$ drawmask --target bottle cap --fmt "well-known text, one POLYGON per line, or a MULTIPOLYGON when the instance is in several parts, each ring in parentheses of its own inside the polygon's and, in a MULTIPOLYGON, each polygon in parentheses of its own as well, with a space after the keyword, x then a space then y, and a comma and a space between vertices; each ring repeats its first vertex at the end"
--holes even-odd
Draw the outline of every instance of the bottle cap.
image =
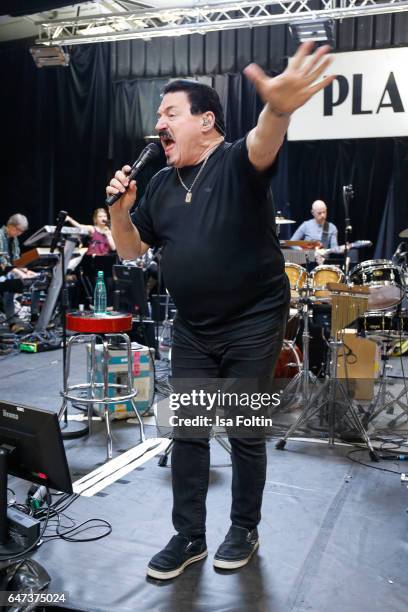
POLYGON ((104 274, 104 272, 102 271, 98 271, 97 277, 98 276, 99 278, 103 278, 104 274))

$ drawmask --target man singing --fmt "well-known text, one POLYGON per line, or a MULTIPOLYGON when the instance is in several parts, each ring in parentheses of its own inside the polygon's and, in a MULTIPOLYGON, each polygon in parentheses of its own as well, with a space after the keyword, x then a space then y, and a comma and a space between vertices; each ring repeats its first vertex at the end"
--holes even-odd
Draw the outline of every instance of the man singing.
MULTIPOLYGON (((285 136, 291 114, 313 95, 331 82, 334 77, 326 77, 316 83, 329 64, 328 47, 321 47, 310 56, 313 45, 303 44, 280 76, 269 78, 258 65, 249 65, 244 73, 252 81, 265 104, 255 128, 233 144, 224 141, 224 118, 217 93, 207 85, 181 80, 171 81, 164 89, 156 127, 169 165, 153 177, 136 211, 130 216, 136 197, 136 183, 128 181, 129 165, 117 171, 106 190, 107 194, 124 194, 111 209, 112 234, 119 254, 123 259, 135 259, 154 246, 163 246, 162 263, 165 283, 177 307, 172 353, 172 373, 175 378, 267 378, 271 376, 281 347, 290 295, 274 221, 275 214, 270 188, 275 159, 285 136)), ((190 564, 206 557, 206 498, 209 474, 209 440, 201 438, 175 439, 172 455, 173 521, 176 532, 165 548, 152 558, 147 569, 148 576, 163 580, 176 577, 190 564)), ((245 565, 259 546, 257 527, 261 516, 261 506, 266 474, 266 447, 264 438, 232 439, 232 492, 231 527, 215 555, 214 567, 234 569, 245 565)))

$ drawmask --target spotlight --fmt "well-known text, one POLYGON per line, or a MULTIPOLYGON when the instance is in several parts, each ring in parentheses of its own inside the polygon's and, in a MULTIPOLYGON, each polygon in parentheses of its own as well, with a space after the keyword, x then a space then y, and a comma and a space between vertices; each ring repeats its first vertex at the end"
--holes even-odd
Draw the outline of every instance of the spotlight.
POLYGON ((30 48, 30 52, 37 67, 39 68, 51 66, 69 66, 70 55, 59 46, 48 46, 36 45, 30 48))
POLYGON ((303 42, 311 40, 316 42, 334 45, 334 23, 332 20, 314 19, 313 20, 293 22, 288 26, 293 39, 297 45, 303 42))

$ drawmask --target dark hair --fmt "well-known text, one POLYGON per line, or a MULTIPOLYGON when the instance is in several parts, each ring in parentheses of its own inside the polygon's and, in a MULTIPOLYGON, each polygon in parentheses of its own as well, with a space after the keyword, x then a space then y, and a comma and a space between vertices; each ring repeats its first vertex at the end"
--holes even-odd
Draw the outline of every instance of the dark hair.
POLYGON ((190 103, 190 109, 192 116, 210 111, 214 113, 215 119, 215 129, 225 137, 225 124, 223 111, 219 96, 215 89, 202 83, 185 79, 179 79, 168 82, 161 91, 162 96, 171 93, 182 91, 186 93, 190 103))

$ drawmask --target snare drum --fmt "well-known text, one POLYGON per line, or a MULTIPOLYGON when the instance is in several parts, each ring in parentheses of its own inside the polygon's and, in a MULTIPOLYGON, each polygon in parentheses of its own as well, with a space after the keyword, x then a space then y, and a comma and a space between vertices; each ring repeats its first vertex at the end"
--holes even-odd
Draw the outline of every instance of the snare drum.
POLYGON ((344 281, 344 275, 339 267, 332 265, 320 265, 313 270, 311 274, 312 287, 313 295, 316 297, 330 297, 331 293, 327 290, 327 283, 329 282, 340 283, 344 281))
POLYGON ((285 272, 289 279, 291 291, 291 302, 296 301, 300 296, 300 289, 306 286, 307 277, 307 273, 305 269, 301 266, 297 264, 293 263, 285 262, 285 272))
POLYGON ((401 313, 397 314, 393 311, 385 312, 367 312, 359 319, 359 330, 365 333, 367 337, 374 339, 392 339, 396 340, 405 339, 408 337, 408 317, 406 313, 401 313))
POLYGON ((351 272, 350 279, 354 284, 361 285, 368 285, 370 292, 368 300, 368 310, 385 310, 397 305, 402 301, 405 292, 404 285, 405 285, 402 270, 389 260, 368 260, 357 265, 351 272))

